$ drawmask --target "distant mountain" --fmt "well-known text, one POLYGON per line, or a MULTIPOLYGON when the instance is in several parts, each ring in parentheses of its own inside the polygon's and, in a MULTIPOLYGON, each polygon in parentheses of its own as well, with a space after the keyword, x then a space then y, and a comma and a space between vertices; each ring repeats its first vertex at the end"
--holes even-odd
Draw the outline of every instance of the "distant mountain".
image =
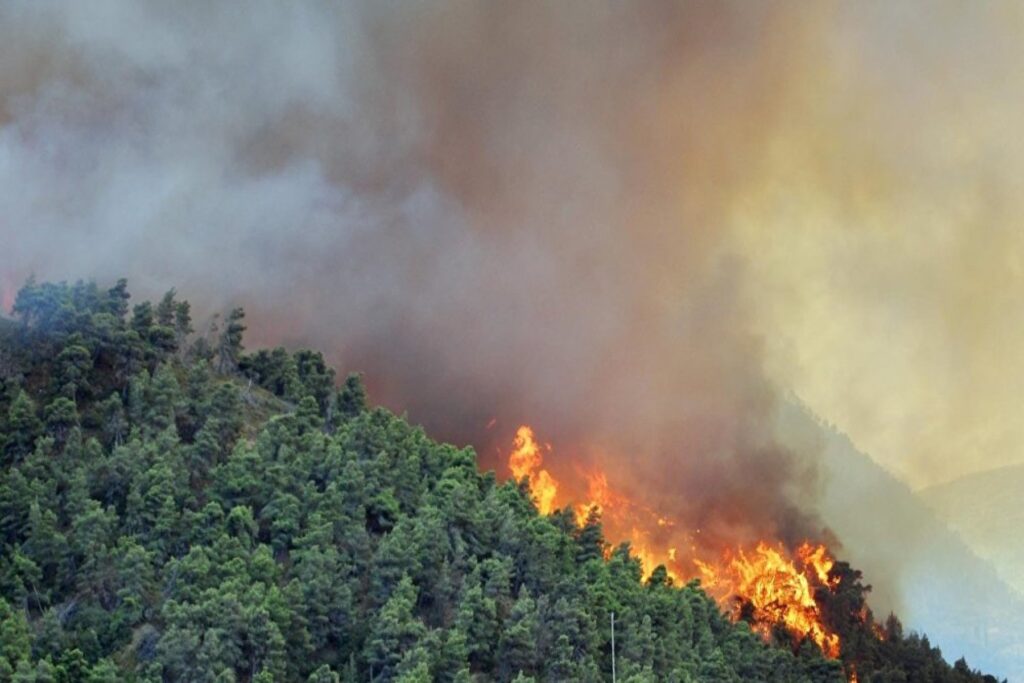
POLYGON ((1024 465, 1016 465, 965 476, 950 482, 928 488, 918 492, 918 496, 924 501, 954 530, 968 543, 975 553, 992 563, 1001 577, 1024 596, 1024 536, 1021 532, 1024 527, 1024 465))
MULTIPOLYGON (((891 609, 897 612, 907 628, 922 632, 951 660, 964 655, 972 664, 1013 681, 1024 681, 1024 599, 999 576, 993 566, 978 555, 908 487, 859 450, 847 438, 832 427, 818 423, 808 410, 792 405, 783 410, 781 432, 797 452, 821 451, 823 465, 819 494, 822 519, 843 543, 837 554, 864 572, 865 582, 875 586, 869 601, 877 615, 891 609)), ((1007 476, 1007 491, 1022 491, 1023 467, 1013 485, 1007 476)), ((1008 511, 1004 539, 1013 535, 1008 511)), ((1016 501, 1018 532, 1024 508, 1016 501)), ((1000 501, 988 500, 994 508, 1000 501)))

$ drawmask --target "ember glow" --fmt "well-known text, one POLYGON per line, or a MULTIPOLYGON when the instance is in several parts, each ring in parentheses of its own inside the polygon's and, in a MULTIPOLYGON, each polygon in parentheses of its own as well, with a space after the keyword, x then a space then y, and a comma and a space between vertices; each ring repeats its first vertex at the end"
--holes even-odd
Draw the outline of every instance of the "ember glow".
POLYGON ((825 546, 804 542, 791 553, 779 542, 762 540, 752 548, 722 548, 720 557, 713 559, 696 557, 697 547, 691 543, 682 557, 674 543, 691 538, 700 530, 686 531, 683 525, 616 491, 602 471, 580 472, 587 485, 583 489, 556 480, 543 465, 542 450, 531 427, 524 425, 518 428, 508 460, 509 470, 517 481, 527 480, 534 501, 541 514, 548 515, 560 508, 570 507, 580 528, 595 513, 600 516, 607 536, 612 542, 629 542, 634 556, 640 561, 644 578, 650 577, 656 567, 663 565, 673 582, 696 577, 734 620, 745 619, 764 639, 770 639, 775 628, 783 627, 798 643, 810 638, 831 659, 840 655, 840 638, 825 625, 816 597, 817 591, 835 589, 839 581, 829 573, 835 563, 825 546), (585 491, 585 502, 572 501, 572 491, 585 491))

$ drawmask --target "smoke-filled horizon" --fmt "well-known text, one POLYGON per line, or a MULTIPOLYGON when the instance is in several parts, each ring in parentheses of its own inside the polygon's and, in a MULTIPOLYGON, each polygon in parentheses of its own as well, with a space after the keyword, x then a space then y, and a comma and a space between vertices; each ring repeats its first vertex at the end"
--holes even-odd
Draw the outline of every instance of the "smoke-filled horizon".
POLYGON ((1017 6, 745 3, 451 3, 403 5, 372 3, 133 3, 110 0, 96 3, 10 2, 0 8, 0 277, 5 296, 32 271, 42 278, 130 278, 137 294, 155 295, 172 286, 194 301, 246 306, 256 342, 310 345, 323 350, 343 369, 364 371, 377 397, 445 439, 475 443, 494 466, 494 446, 524 421, 570 456, 555 468, 596 463, 628 494, 701 528, 709 539, 745 541, 768 535, 792 542, 827 532, 816 516, 817 453, 782 447, 775 417, 782 397, 792 392, 915 486, 1019 460, 1024 428, 1016 413, 1016 391, 1024 374, 1020 205, 1021 151, 1013 129, 1022 105, 1020 15, 1017 6))

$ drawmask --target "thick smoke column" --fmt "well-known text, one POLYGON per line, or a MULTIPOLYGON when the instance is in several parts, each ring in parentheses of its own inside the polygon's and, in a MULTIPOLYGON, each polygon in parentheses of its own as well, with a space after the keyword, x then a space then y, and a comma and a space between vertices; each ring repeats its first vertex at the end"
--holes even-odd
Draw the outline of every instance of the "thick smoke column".
POLYGON ((518 420, 528 420, 578 463, 596 460, 630 492, 699 526, 717 543, 772 535, 794 541, 823 531, 793 500, 810 500, 814 468, 779 446, 771 430, 776 391, 763 376, 760 344, 752 327, 744 260, 728 243, 728 205, 762 144, 761 129, 777 116, 775 95, 799 37, 785 8, 650 4, 633 6, 456 4, 407 7, 259 4, 243 13, 187 3, 173 7, 110 2, 98 7, 15 5, 4 8, 0 218, 8 245, 5 270, 110 278, 124 272, 149 292, 176 284, 188 297, 243 302, 264 342, 304 342, 329 350, 343 367, 364 370, 377 396, 445 438, 478 443, 487 459, 496 439, 506 443, 518 420))

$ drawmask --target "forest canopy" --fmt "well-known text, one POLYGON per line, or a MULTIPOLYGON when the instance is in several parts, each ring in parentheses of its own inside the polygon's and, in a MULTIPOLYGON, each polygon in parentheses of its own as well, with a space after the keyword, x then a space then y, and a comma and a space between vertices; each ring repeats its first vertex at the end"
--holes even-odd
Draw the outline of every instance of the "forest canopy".
POLYGON ((606 681, 612 674, 611 618, 615 613, 615 668, 618 681, 768 681, 800 683, 849 680, 855 669, 860 681, 993 681, 959 661, 950 667, 923 636, 905 634, 894 616, 874 634, 845 625, 840 615, 866 609, 859 573, 839 562, 844 592, 831 617, 844 642, 840 660, 826 659, 812 642, 792 642, 781 629, 769 643, 726 616, 696 581, 676 586, 662 567, 646 578, 627 544, 609 546, 596 514, 579 526, 571 511, 540 516, 525 485, 478 469, 474 451, 435 442, 410 422, 370 403, 358 374, 340 380, 318 351, 278 349, 245 352, 245 311, 236 307, 196 337, 189 304, 171 290, 160 301, 132 304, 125 279, 112 285, 28 282, 16 297, 13 320, 0 319, 0 681, 404 681, 606 681))

